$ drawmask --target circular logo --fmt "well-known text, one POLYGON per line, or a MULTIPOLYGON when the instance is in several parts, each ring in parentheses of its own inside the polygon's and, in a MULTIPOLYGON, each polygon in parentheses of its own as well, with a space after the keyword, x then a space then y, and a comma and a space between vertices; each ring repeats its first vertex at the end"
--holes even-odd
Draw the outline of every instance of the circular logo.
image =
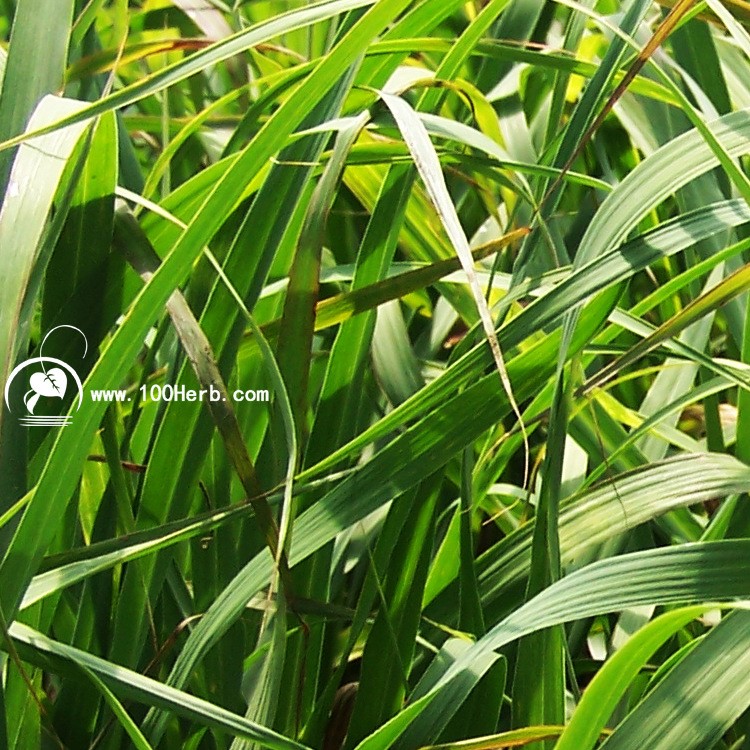
POLYGON ((40 355, 23 361, 12 370, 6 383, 4 395, 8 411, 13 412, 10 400, 10 388, 16 377, 29 368, 35 367, 28 377, 28 387, 22 400, 26 413, 21 416, 19 422, 25 426, 55 426, 64 427, 71 423, 71 416, 67 415, 55 416, 34 414, 35 409, 41 400, 58 399, 62 400, 68 390, 69 376, 77 388, 77 401, 76 410, 80 409, 83 397, 82 383, 76 371, 67 363, 57 358, 43 356, 42 351, 47 338, 55 331, 64 328, 68 328, 80 334, 84 341, 84 358, 89 345, 85 336, 76 326, 60 325, 50 330, 45 336, 40 346, 40 355))

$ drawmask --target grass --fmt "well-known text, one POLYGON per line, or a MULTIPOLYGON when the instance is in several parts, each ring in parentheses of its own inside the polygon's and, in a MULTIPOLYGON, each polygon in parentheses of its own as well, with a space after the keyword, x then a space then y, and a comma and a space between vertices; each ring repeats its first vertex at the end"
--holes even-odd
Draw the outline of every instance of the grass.
POLYGON ((750 378, 750 206, 750 40, 747 9, 740 3, 490 0, 267 0, 251 2, 8 0, 0 4, 0 382, 6 398, 0 417, 0 748, 372 750, 530 748, 534 750, 737 750, 750 747, 750 378))

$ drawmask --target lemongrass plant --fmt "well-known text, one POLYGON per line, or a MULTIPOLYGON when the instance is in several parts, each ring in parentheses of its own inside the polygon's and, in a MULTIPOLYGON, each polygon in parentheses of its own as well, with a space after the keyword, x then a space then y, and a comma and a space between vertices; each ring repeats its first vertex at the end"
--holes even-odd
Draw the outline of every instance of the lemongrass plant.
POLYGON ((536 750, 725 750, 750 747, 750 465, 750 234, 750 36, 741 2, 470 0, 138 0, 4 0, 0 5, 0 384, 4 399, 0 420, 0 748, 364 750, 527 747, 536 750))

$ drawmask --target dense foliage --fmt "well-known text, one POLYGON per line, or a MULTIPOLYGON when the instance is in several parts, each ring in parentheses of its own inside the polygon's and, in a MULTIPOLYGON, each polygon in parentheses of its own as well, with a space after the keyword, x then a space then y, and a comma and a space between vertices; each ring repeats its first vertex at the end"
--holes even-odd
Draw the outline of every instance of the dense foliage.
POLYGON ((696 750, 750 748, 750 527, 750 176, 750 38, 746 3, 682 0, 663 8, 649 0, 1 0, 0 5, 0 383, 6 399, 0 418, 0 748, 374 749, 423 747, 696 750))

